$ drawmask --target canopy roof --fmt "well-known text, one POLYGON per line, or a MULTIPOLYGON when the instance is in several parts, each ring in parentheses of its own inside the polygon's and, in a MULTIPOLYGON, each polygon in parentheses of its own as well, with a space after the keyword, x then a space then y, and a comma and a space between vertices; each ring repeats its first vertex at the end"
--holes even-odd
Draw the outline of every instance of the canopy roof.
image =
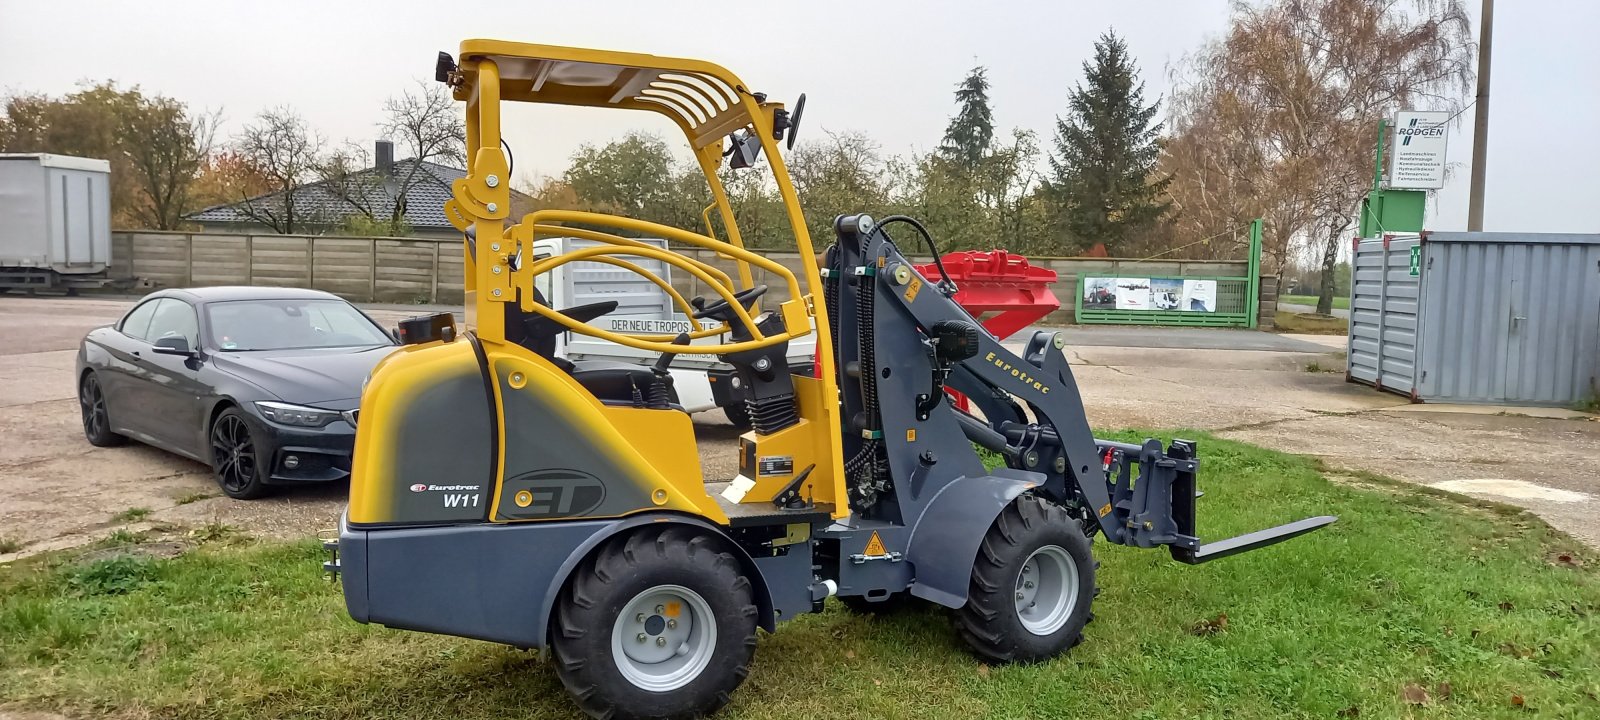
POLYGON ((470 61, 485 59, 494 61, 500 73, 502 99, 523 102, 648 110, 667 115, 688 134, 695 147, 701 147, 751 123, 750 114, 741 97, 750 95, 740 80, 727 69, 702 61, 641 54, 489 40, 465 40, 461 46, 462 70, 470 76, 474 71, 470 61))

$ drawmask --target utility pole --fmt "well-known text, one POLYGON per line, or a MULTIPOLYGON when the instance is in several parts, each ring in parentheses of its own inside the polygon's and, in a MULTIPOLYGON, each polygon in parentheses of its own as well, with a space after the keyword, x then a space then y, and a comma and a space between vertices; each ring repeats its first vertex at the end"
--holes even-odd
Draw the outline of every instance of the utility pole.
POLYGON ((1483 220, 1489 105, 1493 0, 1482 0, 1476 99, 1468 226, 1468 231, 1483 231, 1483 220))

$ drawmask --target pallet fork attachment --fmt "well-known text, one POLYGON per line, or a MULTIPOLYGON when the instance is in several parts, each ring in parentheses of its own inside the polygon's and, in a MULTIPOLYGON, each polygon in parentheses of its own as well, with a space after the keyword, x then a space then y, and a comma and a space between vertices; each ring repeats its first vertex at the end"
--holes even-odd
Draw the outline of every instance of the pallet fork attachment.
POLYGON ((1127 532, 1125 544, 1149 547, 1158 544, 1168 545, 1173 559, 1186 564, 1195 565, 1265 547, 1311 532, 1337 521, 1335 516, 1316 516, 1218 541, 1203 544, 1199 540, 1196 499, 1202 494, 1195 485, 1198 466, 1196 442, 1176 439, 1165 452, 1157 441, 1148 440, 1143 446, 1097 439, 1096 444, 1104 454, 1108 471, 1107 477, 1113 508, 1112 518, 1122 518, 1127 532), (1136 483, 1132 481, 1130 464, 1122 459, 1137 458, 1140 471, 1136 483))

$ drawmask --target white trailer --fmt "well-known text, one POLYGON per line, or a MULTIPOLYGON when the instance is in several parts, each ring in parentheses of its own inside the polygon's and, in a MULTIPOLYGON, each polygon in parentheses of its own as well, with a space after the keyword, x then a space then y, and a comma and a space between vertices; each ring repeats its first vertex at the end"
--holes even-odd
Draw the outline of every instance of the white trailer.
POLYGON ((0 154, 0 288, 41 288, 94 286, 106 284, 105 272, 111 259, 110 164, 105 160, 49 154, 0 154))
MULTIPOLYGON (((576 261, 535 277, 537 288, 552 308, 559 309, 603 301, 618 301, 618 309, 588 324, 613 332, 672 335, 691 331, 691 324, 663 289, 633 272, 603 263, 576 261)), ((674 357, 670 369, 679 402, 690 413, 722 408, 733 424, 743 427, 748 425, 731 365, 719 361, 714 355, 682 353, 674 357)), ((656 362, 660 355, 569 332, 558 337, 557 354, 572 360, 608 360, 648 366, 656 362)), ((788 346, 788 363, 792 373, 810 375, 814 364, 815 332, 788 346)), ((535 260, 598 245, 594 242, 572 238, 547 238, 534 241, 535 260)), ((628 259, 671 285, 671 268, 665 262, 632 256, 628 259)), ((697 344, 713 345, 727 340, 714 336, 692 341, 697 344)), ((641 239, 664 249, 666 242, 660 239, 641 239)))

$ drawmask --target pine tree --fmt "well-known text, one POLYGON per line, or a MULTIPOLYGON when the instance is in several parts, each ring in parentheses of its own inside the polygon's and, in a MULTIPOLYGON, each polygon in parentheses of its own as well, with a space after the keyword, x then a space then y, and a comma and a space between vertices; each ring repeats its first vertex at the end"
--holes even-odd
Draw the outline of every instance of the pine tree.
POLYGON ((1162 200, 1169 178, 1157 178, 1159 122, 1152 124, 1161 101, 1143 105, 1143 82, 1138 79, 1138 69, 1122 40, 1109 30, 1096 42, 1093 62, 1084 62, 1084 81, 1071 92, 1067 116, 1057 118, 1055 149, 1050 158, 1052 177, 1044 190, 1057 216, 1057 227, 1085 246, 1102 241, 1114 257, 1126 241, 1149 229, 1168 210, 1170 203, 1162 200))
POLYGON ((978 66, 971 69, 965 79, 957 85, 955 96, 958 107, 957 113, 949 122, 940 147, 940 154, 969 174, 975 172, 991 148, 994 133, 993 116, 988 97, 989 82, 986 77, 986 67, 978 66))

